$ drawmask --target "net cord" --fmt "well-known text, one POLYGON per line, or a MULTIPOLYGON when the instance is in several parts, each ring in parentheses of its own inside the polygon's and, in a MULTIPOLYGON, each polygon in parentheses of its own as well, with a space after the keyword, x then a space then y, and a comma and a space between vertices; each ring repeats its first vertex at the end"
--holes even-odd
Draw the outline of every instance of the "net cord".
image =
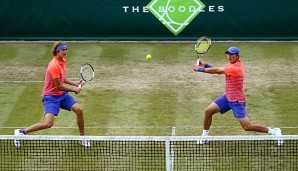
POLYGON ((268 135, 260 136, 209 136, 205 137, 197 136, 73 136, 41 135, 28 135, 24 136, 4 135, 0 135, 0 140, 12 140, 16 139, 25 140, 89 140, 116 141, 194 141, 201 140, 222 141, 244 140, 250 141, 255 140, 277 140, 281 138, 284 140, 294 140, 298 139, 298 135, 292 135, 272 136, 268 135))

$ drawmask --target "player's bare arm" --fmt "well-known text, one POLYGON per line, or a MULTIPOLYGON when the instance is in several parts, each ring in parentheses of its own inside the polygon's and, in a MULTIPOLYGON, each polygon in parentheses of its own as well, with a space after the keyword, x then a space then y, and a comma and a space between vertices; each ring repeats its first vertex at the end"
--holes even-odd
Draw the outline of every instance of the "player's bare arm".
MULTIPOLYGON (((55 78, 54 80, 56 88, 59 90, 69 92, 75 92, 76 94, 80 93, 81 88, 76 87, 72 88, 73 87, 67 87, 61 84, 60 82, 60 78, 55 78)), ((66 84, 67 83, 68 84, 66 80, 68 79, 64 80, 66 84)))
POLYGON ((194 71, 198 72, 202 72, 212 74, 225 74, 225 70, 221 67, 217 67, 205 68, 206 65, 208 65, 204 62, 200 63, 199 65, 195 64, 193 70, 194 68, 194 71))
POLYGON ((221 67, 215 67, 211 68, 205 68, 205 73, 214 74, 225 74, 225 72, 223 68, 221 67))
POLYGON ((80 85, 81 81, 72 81, 67 78, 64 78, 64 83, 74 86, 78 87, 80 85))

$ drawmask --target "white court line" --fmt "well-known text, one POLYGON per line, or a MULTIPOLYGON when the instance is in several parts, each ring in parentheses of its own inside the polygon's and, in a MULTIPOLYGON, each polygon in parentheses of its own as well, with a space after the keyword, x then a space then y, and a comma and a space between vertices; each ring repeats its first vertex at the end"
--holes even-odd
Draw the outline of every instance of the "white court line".
MULTIPOLYGON (((84 128, 91 129, 138 129, 142 128, 146 129, 163 128, 173 128, 173 126, 95 126, 91 127, 86 127, 84 128)), ((175 126, 175 128, 200 128, 203 126, 201 125, 197 126, 175 126)), ((59 129, 76 129, 79 127, 64 127, 54 126, 50 128, 59 129)), ((239 128, 239 126, 212 126, 212 128, 239 128)), ((25 126, 20 126, 16 127, 15 126, 11 127, 0 127, 0 129, 10 129, 25 128, 25 126)), ((291 129, 298 129, 297 125, 296 127, 280 127, 278 128, 291 129)))
MULTIPOLYGON (((156 83, 190 83, 200 83, 204 82, 213 83, 218 83, 218 81, 209 81, 203 80, 185 81, 179 81, 175 80, 171 81, 154 81, 150 80, 151 83, 157 82, 156 83)), ((255 80, 251 81, 246 81, 252 83, 262 82, 266 82, 271 83, 269 82, 284 83, 298 83, 298 81, 292 80, 260 80, 258 81, 255 80)), ((132 81, 126 82, 126 83, 122 81, 97 81, 93 80, 95 81, 88 82, 88 84, 93 83, 112 84, 116 84, 114 83, 121 84, 131 84, 132 81)), ((28 81, 24 80, 6 81, 0 80, 0 83, 42 83, 45 81, 33 81, 35 80, 28 81)), ((142 80, 138 80, 134 82, 142 83, 146 83, 148 82, 147 80, 141 81, 142 80)))
POLYGON ((19 80, 13 81, 14 80, 10 81, 4 81, 0 80, 0 83, 40 83, 45 81, 31 81, 33 80, 27 81, 23 80, 21 81, 17 81, 19 80))

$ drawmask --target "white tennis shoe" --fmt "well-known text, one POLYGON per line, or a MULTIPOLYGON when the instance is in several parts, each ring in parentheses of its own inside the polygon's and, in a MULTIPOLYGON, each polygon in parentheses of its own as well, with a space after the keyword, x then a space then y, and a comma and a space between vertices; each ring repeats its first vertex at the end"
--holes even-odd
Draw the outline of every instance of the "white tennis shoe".
MULTIPOLYGON (((274 128, 275 132, 273 135, 276 136, 282 136, 282 133, 280 128, 274 128)), ((279 146, 283 145, 283 139, 282 138, 278 138, 277 143, 278 143, 278 147, 279 146)))
MULTIPOLYGON (((204 145, 202 144, 207 144, 208 142, 208 140, 201 139, 197 141, 197 144, 204 145)), ((208 137, 205 135, 201 135, 201 137, 208 137)))
MULTIPOLYGON (((14 139, 14 143, 17 148, 20 148, 21 146, 21 140, 19 139, 14 139)), ((20 129, 16 129, 15 131, 14 129, 14 135, 17 136, 21 136, 26 135, 22 133, 21 134, 20 129)))
POLYGON ((89 140, 80 140, 81 147, 82 146, 87 147, 91 147, 91 144, 89 140))

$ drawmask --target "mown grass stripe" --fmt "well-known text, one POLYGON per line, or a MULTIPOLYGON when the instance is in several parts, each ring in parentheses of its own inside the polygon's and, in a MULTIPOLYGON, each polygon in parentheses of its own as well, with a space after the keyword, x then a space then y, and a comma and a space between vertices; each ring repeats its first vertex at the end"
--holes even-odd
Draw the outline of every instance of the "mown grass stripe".
POLYGON ((20 84, 2 83, 0 83, 0 102, 1 106, 0 111, 0 125, 3 126, 10 126, 10 124, 6 124, 15 106, 17 101, 24 90, 26 86, 27 85, 20 84))

